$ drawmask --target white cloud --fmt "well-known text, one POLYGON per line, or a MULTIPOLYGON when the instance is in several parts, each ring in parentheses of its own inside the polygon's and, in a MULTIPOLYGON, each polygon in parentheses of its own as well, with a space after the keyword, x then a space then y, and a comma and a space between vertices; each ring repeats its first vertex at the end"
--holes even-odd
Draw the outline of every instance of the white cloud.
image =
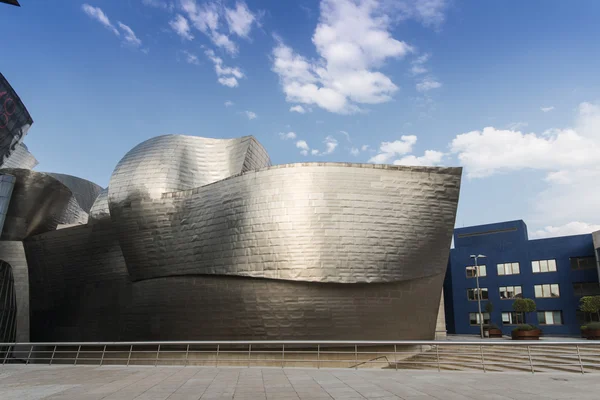
POLYGON ((195 65, 200 65, 200 62, 197 56, 196 55, 185 50, 181 52, 185 55, 186 61, 187 63, 195 65))
POLYGON ((273 51, 273 71, 278 74, 287 101, 304 104, 314 104, 330 112, 345 114, 361 111, 359 104, 374 104, 389 101, 398 88, 389 77, 376 70, 389 59, 401 57, 413 50, 409 45, 392 37, 389 31, 390 19, 385 13, 381 4, 372 0, 322 0, 320 10, 320 18, 312 39, 319 55, 319 60, 311 61, 296 53, 279 39, 273 51))
POLYGON ((542 107, 539 109, 545 113, 553 110, 554 110, 554 106, 550 106, 548 107, 542 107))
POLYGON ((435 166, 440 164, 445 154, 441 152, 433 150, 425 150, 424 155, 419 157, 412 155, 405 156, 393 162, 394 165, 419 166, 435 166))
POLYGON ((297 135, 293 132, 290 132, 286 133, 279 133, 279 135, 282 140, 295 139, 296 139, 297 135))
POLYGON ((386 163, 396 156, 411 153, 413 145, 417 142, 417 137, 414 135, 403 135, 400 140, 398 140, 391 142, 382 142, 380 148, 380 153, 369 159, 368 163, 386 163))
POLYGON ((360 150, 358 148, 352 147, 350 150, 350 154, 354 156, 358 156, 360 154, 360 150))
POLYGON ((249 120, 252 120, 257 118, 257 114, 251 111, 244 111, 245 114, 249 120))
POLYGON ((421 55, 412 61, 411 73, 414 75, 419 75, 428 72, 428 69, 424 67, 424 63, 428 61, 430 57, 430 54, 426 53, 421 55))
POLYGON ((244 78, 244 75, 239 68, 235 67, 228 67, 224 66, 222 58, 216 56, 213 50, 207 49, 205 52, 206 56, 214 63, 215 67, 215 71, 218 78, 218 82, 225 86, 233 88, 238 86, 238 79, 244 78))
POLYGON ((183 15, 177 14, 175 19, 169 22, 169 24, 174 31, 181 37, 186 40, 191 40, 195 37, 191 33, 191 29, 187 19, 183 15))
POLYGON ((247 7, 246 3, 237 1, 235 9, 225 8, 225 17, 229 27, 230 32, 234 33, 239 36, 246 38, 249 34, 253 24, 256 19, 254 14, 247 7))
POLYGON ((331 136, 327 136, 323 143, 326 145, 326 149, 322 154, 326 155, 334 152, 338 145, 338 141, 334 138, 331 136))
POLYGON ((296 142, 296 147, 300 149, 301 149, 301 151, 300 153, 305 156, 309 154, 308 153, 310 149, 306 141, 302 140, 300 140, 296 142))
POLYGON ((399 19, 406 19, 410 18, 415 19, 422 23, 425 26, 437 28, 444 22, 445 18, 444 12, 448 6, 449 0, 383 0, 385 4, 388 4, 392 8, 400 12, 398 16, 399 19))
POLYGON ((509 130, 516 131, 520 130, 528 126, 528 123, 526 122, 515 122, 507 125, 507 127, 509 130))
POLYGON ((306 109, 300 105, 298 105, 290 107, 289 111, 292 112, 296 112, 302 114, 306 113, 306 109))
POLYGON ((142 41, 138 38, 130 27, 126 25, 119 21, 118 24, 119 27, 124 33, 123 39, 125 44, 135 47, 140 47, 142 43, 142 41))
POLYGON ((362 145, 361 147, 361 151, 366 151, 368 150, 370 146, 368 145, 362 145))
POLYGON ((338 132, 345 136, 347 141, 350 143, 352 143, 352 141, 351 141, 349 133, 345 131, 342 130, 338 132))
POLYGON ((600 225, 591 224, 577 221, 573 221, 560 226, 547 226, 540 230, 537 230, 531 233, 531 239, 538 239, 552 237, 568 236, 573 235, 584 234, 588 234, 592 232, 600 230, 600 225))
POLYGON ((152 7, 165 9, 169 11, 173 10, 174 6, 173 2, 169 2, 161 0, 142 0, 142 4, 152 7))
POLYGON ((227 101, 224 103, 225 107, 229 107, 234 105, 235 104, 231 101, 227 101))
POLYGON ((434 79, 429 77, 424 79, 420 82, 416 84, 416 87, 417 91, 422 92, 426 92, 433 89, 436 89, 442 86, 442 84, 434 79))
POLYGON ((311 150, 311 155, 319 155, 319 150, 315 149, 311 150))
POLYGON ((83 4, 82 9, 87 15, 99 22, 116 35, 120 36, 119 32, 106 15, 99 7, 94 7, 88 4, 83 4))

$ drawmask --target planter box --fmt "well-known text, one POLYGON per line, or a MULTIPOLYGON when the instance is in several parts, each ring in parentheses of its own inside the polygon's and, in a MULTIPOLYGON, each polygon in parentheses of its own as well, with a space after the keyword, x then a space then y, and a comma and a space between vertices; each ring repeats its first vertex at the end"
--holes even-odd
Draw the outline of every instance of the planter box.
POLYGON ((598 329, 587 329, 583 331, 582 332, 582 336, 588 339, 589 340, 600 340, 600 330, 598 329))
POLYGON ((539 338, 541 334, 541 330, 537 329, 539 330, 521 331, 512 331, 512 339, 515 340, 539 340, 539 338))
POLYGON ((503 335, 501 330, 499 329, 489 329, 489 337, 492 338, 502 338, 503 335))

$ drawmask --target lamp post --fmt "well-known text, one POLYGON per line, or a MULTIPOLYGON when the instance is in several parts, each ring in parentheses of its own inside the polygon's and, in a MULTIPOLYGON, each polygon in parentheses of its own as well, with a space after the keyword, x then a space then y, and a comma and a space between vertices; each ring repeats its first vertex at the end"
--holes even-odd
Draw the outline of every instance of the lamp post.
POLYGON ((477 294, 478 306, 479 324, 480 328, 480 337, 482 338, 484 337, 483 330, 483 317, 481 309, 481 293, 479 283, 479 275, 478 258, 486 258, 486 256, 481 254, 477 255, 470 255, 470 258, 473 258, 475 263, 476 277, 477 294))

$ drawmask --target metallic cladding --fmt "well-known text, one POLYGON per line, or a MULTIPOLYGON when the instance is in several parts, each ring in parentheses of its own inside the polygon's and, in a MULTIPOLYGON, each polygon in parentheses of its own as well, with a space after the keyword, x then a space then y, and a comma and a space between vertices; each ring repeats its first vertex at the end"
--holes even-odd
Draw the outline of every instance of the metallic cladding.
POLYGON ((9 157, 5 159, 3 163, 0 163, 0 168, 14 168, 33 169, 38 163, 37 159, 30 152, 25 144, 21 142, 16 147, 9 157))
POLYGON ((0 164, 3 164, 23 139, 33 122, 29 113, 19 97, 3 75, 0 72, 0 164))
POLYGON ((94 202, 102 190, 102 187, 90 181, 84 179, 69 175, 54 173, 46 173, 61 182, 70 189, 81 209, 87 213, 89 213, 94 202))
POLYGON ((233 340, 264 339, 366 340, 433 339, 443 274, 432 277, 399 282, 368 284, 319 283, 230 276, 178 276, 131 282, 110 221, 104 220, 92 225, 86 225, 38 235, 25 241, 31 279, 31 297, 32 341, 158 340, 233 340))
POLYGON ((132 280, 140 280, 175 275, 196 274, 231 275, 302 281, 351 283, 366 282, 393 282, 437 275, 445 272, 459 193, 460 169, 423 167, 377 166, 369 164, 312 163, 284 165, 249 172, 191 190, 164 194, 160 199, 138 199, 122 204, 111 204, 111 214, 132 280))
POLYGON ((90 221, 100 220, 105 219, 110 219, 110 213, 108 205, 108 188, 101 190, 96 198, 90 210, 89 215, 90 221))

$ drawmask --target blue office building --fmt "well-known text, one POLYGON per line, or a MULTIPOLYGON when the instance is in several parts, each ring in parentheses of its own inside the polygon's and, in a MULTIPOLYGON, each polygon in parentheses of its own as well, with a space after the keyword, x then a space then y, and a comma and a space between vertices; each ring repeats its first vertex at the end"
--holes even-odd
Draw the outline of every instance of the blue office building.
POLYGON ((486 255, 478 259, 479 281, 482 309, 485 310, 486 302, 492 302, 493 309, 491 313, 482 312, 484 323, 494 323, 508 336, 512 329, 526 318, 526 322, 540 326, 545 335, 579 335, 581 325, 587 321, 596 319, 594 315, 587 315, 577 310, 581 296, 600 294, 597 264, 592 234, 587 234, 543 239, 529 240, 526 225, 522 220, 454 229, 454 247, 451 251, 444 287, 447 328, 449 333, 464 334, 479 334, 476 280, 477 270, 471 255, 486 255), (538 311, 524 316, 512 310, 513 300, 520 297, 534 299, 538 311))

